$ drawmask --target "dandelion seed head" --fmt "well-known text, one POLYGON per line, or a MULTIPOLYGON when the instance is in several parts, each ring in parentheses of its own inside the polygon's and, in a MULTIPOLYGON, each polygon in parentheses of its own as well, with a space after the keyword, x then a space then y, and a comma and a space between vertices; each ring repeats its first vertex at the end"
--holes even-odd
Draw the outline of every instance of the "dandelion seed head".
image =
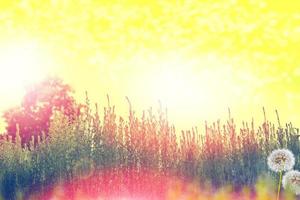
POLYGON ((300 193, 300 172, 296 170, 293 170, 289 171, 284 175, 282 180, 282 184, 285 189, 289 189, 297 195, 299 195, 300 193))
POLYGON ((270 155, 268 157, 267 162, 269 167, 272 171, 279 172, 284 171, 288 171, 292 169, 295 163, 295 159, 293 153, 287 149, 278 149, 273 151, 272 151, 270 155))

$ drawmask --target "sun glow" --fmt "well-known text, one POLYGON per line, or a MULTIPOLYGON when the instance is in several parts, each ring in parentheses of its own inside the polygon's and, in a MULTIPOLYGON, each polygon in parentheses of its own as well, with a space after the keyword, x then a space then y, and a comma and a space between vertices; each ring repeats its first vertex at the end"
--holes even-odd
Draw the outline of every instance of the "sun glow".
POLYGON ((14 95, 18 95, 24 89, 26 85, 31 84, 42 79, 44 75, 45 68, 42 67, 45 66, 44 62, 46 62, 36 43, 26 43, 12 44, 6 45, 1 47, 0 52, 0 69, 1 73, 0 86, 0 92, 6 96, 14 95))
POLYGON ((156 97, 170 106, 179 104, 186 103, 188 99, 192 99, 192 98, 196 88, 191 79, 191 77, 187 77, 187 75, 179 72, 180 71, 162 71, 157 73, 154 83, 152 84, 152 88, 153 96, 157 96, 156 97))
POLYGON ((129 1, 77 1, 73 3, 65 1, 1 1, 0 6, 1 13, 0 20, 0 66, 1 70, 0 95, 6 99, 0 101, 0 110, 11 106, 11 101, 16 102, 21 99, 24 85, 38 79, 49 72, 56 74, 73 87, 78 100, 84 99, 84 91, 88 90, 91 100, 95 102, 104 102, 108 93, 119 111, 127 114, 127 105, 124 97, 128 96, 136 110, 146 109, 150 106, 155 107, 158 100, 170 111, 170 116, 177 116, 172 121, 178 128, 188 128, 205 120, 212 121, 222 117, 223 112, 227 114, 227 107, 231 108, 232 113, 236 118, 248 120, 252 117, 259 121, 258 117, 262 115, 260 107, 264 106, 269 113, 278 108, 282 119, 299 124, 299 116, 300 108, 298 104, 300 97, 299 91, 300 77, 299 68, 300 64, 299 53, 299 1, 288 1, 254 0, 250 2, 225 0, 212 3, 205 1, 129 1), (44 46, 52 58, 48 59, 44 57, 44 46))
MULTIPOLYGON (((46 76, 50 76, 49 71, 53 65, 53 61, 49 57, 37 42, 26 40, 26 42, 14 41, 8 41, 4 43, 0 43, 0 94, 1 98, 0 111, 1 113, 8 108, 13 107, 19 105, 26 90, 26 87, 43 80, 46 76)), ((4 131, 5 124, 2 117, 0 120, 0 133, 4 131)))
MULTIPOLYGON (((177 109, 197 108, 200 109, 199 104, 209 109, 215 104, 215 100, 219 99, 225 92, 232 92, 239 87, 235 84, 238 78, 231 74, 232 67, 228 65, 219 58, 219 61, 209 59, 209 55, 202 58, 196 61, 190 61, 184 58, 180 58, 175 55, 168 59, 164 59, 170 61, 162 61, 159 63, 155 63, 153 67, 154 69, 151 74, 146 73, 145 75, 141 75, 144 82, 148 82, 148 91, 151 91, 149 95, 156 100, 159 100, 169 108, 173 107, 177 109), (218 67, 222 65, 222 68, 218 67)), ((227 102, 222 106, 226 107, 227 102)), ((228 100, 233 100, 228 97, 227 97, 228 100)))

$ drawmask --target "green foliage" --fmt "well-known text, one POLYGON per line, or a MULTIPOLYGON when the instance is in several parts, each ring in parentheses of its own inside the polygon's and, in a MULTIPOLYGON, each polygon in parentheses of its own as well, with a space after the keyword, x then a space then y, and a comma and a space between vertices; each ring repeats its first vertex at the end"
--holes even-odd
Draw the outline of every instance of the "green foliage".
MULTIPOLYGON (((88 98, 84 110, 76 118, 71 120, 61 112, 55 112, 52 118, 48 138, 44 134, 35 141, 33 137, 30 146, 22 149, 19 130, 16 134, 16 143, 9 140, 2 140, 0 144, 0 168, 1 195, 5 199, 14 199, 21 194, 27 195, 36 190, 42 191, 47 187, 62 181, 71 181, 77 178, 89 176, 96 170, 115 169, 117 174, 119 169, 128 169, 133 168, 137 170, 150 169, 158 173, 174 175, 202 183, 209 181, 216 186, 231 184, 238 186, 254 185, 260 175, 268 173, 266 161, 267 155, 275 148, 284 147, 290 149, 296 156, 300 155, 299 140, 299 129, 295 129, 291 124, 287 124, 285 128, 280 127, 276 129, 274 125, 265 120, 261 126, 255 129, 253 124, 244 123, 238 132, 233 119, 229 119, 225 125, 221 125, 220 122, 214 123, 210 126, 206 124, 204 134, 195 129, 188 131, 182 131, 181 135, 177 134, 174 127, 169 124, 166 114, 160 109, 155 116, 151 108, 140 117, 136 117, 130 105, 128 120, 117 117, 114 106, 105 107, 101 121, 97 104, 95 111, 91 110, 88 98)), ((295 167, 300 168, 299 161, 295 167)))

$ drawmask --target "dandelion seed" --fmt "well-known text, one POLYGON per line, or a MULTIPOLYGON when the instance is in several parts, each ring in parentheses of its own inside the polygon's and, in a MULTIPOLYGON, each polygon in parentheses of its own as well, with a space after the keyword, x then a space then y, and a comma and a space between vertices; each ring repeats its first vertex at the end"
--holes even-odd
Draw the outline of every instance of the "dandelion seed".
POLYGON ((288 172, 283 176, 282 184, 285 189, 289 189, 297 195, 299 195, 300 193, 300 172, 296 170, 292 170, 288 172))
POLYGON ((283 171, 288 171, 292 169, 295 163, 295 159, 293 153, 287 149, 278 149, 273 151, 272 151, 267 160, 269 168, 273 171, 278 172, 279 172, 279 178, 277 194, 277 200, 279 200, 281 185, 283 171))
POLYGON ((295 159, 293 153, 287 149, 279 149, 272 151, 268 158, 268 165, 271 170, 277 172, 288 171, 292 169, 295 163, 295 159))

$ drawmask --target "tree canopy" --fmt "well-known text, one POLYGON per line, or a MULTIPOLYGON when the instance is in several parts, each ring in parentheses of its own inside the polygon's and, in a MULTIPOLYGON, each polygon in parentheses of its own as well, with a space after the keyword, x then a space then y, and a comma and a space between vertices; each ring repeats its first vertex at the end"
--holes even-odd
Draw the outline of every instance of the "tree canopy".
POLYGON ((37 84, 31 86, 27 88, 25 96, 23 97, 21 105, 7 110, 4 112, 3 116, 7 124, 6 131, 8 136, 12 136, 12 139, 15 140, 17 130, 17 126, 18 126, 21 139, 23 145, 27 143, 31 140, 32 136, 36 139, 44 133, 47 137, 50 124, 51 117, 54 111, 59 111, 66 115, 70 117, 75 115, 79 112, 79 108, 73 96, 72 97, 73 90, 69 85, 64 83, 60 78, 48 78, 41 82, 37 84))

